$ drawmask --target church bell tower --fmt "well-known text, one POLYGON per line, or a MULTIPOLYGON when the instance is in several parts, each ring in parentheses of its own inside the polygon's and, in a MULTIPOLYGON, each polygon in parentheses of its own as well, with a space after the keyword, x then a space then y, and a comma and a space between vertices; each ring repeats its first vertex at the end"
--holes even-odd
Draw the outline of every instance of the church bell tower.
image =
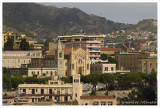
POLYGON ((61 43, 59 38, 57 45, 56 54, 57 66, 58 72, 58 76, 64 76, 64 48, 63 48, 61 43))

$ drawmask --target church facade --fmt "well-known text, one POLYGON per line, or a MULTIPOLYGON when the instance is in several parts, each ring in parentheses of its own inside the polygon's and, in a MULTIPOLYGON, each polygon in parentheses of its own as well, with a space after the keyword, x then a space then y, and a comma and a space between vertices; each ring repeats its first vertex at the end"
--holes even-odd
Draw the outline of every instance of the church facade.
POLYGON ((57 48, 52 50, 48 53, 47 53, 45 58, 43 58, 43 63, 42 60, 32 59, 31 61, 31 65, 32 67, 28 69, 28 76, 38 75, 37 76, 39 77, 44 76, 42 77, 55 76, 55 75, 62 76, 71 76, 77 74, 87 75, 90 74, 90 62, 89 51, 87 50, 82 49, 81 47, 79 48, 63 48, 63 46, 60 41, 58 39, 57 48), (50 72, 52 73, 54 74, 50 74, 50 72))

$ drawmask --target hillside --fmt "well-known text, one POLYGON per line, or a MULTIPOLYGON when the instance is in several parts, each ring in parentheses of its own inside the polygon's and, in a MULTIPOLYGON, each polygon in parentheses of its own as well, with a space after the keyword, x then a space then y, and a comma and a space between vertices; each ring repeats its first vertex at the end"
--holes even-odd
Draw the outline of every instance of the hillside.
POLYGON ((105 18, 94 15, 90 15, 76 8, 66 8, 68 7, 60 8, 48 6, 44 6, 39 4, 31 3, 3 3, 3 31, 12 31, 18 33, 24 33, 28 35, 29 36, 37 36, 42 38, 46 38, 50 37, 54 38, 58 36, 58 35, 75 34, 81 30, 81 29, 87 34, 103 34, 110 33, 114 31, 123 30, 131 31, 139 29, 145 31, 157 32, 157 21, 153 20, 144 20, 140 21, 137 25, 126 24, 120 23, 116 23, 105 18))
POLYGON ((112 21, 108 20, 103 17, 101 17, 93 15, 89 15, 82 11, 76 8, 59 8, 48 6, 44 6, 39 4, 31 3, 4 3, 3 6, 3 27, 3 31, 7 31, 11 29, 13 29, 18 32, 25 33, 30 36, 34 36, 47 37, 55 37, 58 35, 74 34, 82 29, 86 34, 90 34, 109 33, 113 31, 115 31, 123 29, 127 29, 133 25, 127 25, 120 23, 116 23, 112 21))
POLYGON ((150 19, 146 19, 141 21, 136 25, 136 29, 138 29, 142 31, 148 31, 152 32, 157 33, 157 20, 150 19))

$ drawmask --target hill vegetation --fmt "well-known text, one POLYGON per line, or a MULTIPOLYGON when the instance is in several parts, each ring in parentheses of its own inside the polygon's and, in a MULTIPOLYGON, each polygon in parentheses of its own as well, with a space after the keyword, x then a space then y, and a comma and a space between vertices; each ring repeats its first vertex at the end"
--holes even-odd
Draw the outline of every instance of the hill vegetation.
POLYGON ((97 16, 95 15, 91 15, 87 14, 79 9, 75 8, 69 8, 65 7, 63 8, 59 8, 51 6, 44 6, 39 4, 33 3, 3 3, 3 31, 12 31, 16 33, 24 33, 29 36, 36 36, 42 38, 46 38, 51 37, 53 38, 58 36, 59 35, 75 34, 79 31, 82 30, 87 34, 103 34, 110 33, 114 31, 122 30, 129 30, 137 28, 137 27, 143 30, 150 30, 155 31, 156 23, 155 21, 150 21, 146 20, 141 22, 136 25, 126 24, 120 23, 116 23, 112 21, 105 19, 107 18, 97 16), (151 22, 154 25, 150 25, 151 22))

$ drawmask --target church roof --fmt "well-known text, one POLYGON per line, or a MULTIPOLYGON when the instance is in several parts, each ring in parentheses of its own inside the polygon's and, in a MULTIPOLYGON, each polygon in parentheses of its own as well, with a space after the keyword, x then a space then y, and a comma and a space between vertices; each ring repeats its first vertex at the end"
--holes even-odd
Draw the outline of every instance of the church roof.
MULTIPOLYGON (((69 55, 72 49, 72 48, 66 48, 64 50, 64 55, 69 55)), ((55 55, 55 49, 52 49, 49 53, 45 54, 48 55, 55 55)), ((73 49, 73 50, 77 50, 79 48, 73 48, 73 49)))

